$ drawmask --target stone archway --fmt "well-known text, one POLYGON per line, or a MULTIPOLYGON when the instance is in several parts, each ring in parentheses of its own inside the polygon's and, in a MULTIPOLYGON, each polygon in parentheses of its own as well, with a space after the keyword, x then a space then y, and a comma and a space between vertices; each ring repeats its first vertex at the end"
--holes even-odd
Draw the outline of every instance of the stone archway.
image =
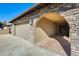
POLYGON ((39 18, 39 21, 38 19, 36 23, 35 36, 35 41, 34 39, 35 43, 40 44, 44 44, 39 46, 45 46, 43 47, 47 48, 51 50, 54 50, 59 53, 63 55, 63 53, 66 54, 70 55, 69 51, 70 49, 70 41, 68 37, 66 36, 69 36, 69 27, 67 26, 69 26, 65 19, 64 20, 64 16, 63 18, 60 14, 54 13, 48 13, 39 18), (64 26, 64 31, 62 27, 62 26, 64 26), (64 48, 67 47, 66 49, 64 48))
POLYGON ((36 24, 36 28, 39 27, 41 27, 49 37, 53 36, 55 34, 59 34, 63 36, 64 35, 68 36, 69 38, 69 25, 65 19, 65 18, 60 15, 61 14, 55 13, 48 13, 46 14, 39 18, 41 19, 37 20, 36 24), (67 31, 66 32, 66 30, 67 30, 67 31))

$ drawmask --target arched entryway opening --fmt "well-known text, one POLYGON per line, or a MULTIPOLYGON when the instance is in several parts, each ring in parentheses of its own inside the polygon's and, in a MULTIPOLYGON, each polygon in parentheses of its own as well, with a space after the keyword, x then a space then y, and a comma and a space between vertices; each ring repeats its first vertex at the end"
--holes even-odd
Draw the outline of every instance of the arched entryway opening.
POLYGON ((69 26, 67 22, 64 18, 64 17, 59 14, 55 13, 48 13, 42 16, 37 20, 35 26, 36 24, 35 35, 35 41, 34 39, 35 43, 39 44, 39 45, 49 49, 52 50, 53 50, 61 54, 65 54, 70 55, 71 54, 70 51, 70 46, 69 33, 69 26))

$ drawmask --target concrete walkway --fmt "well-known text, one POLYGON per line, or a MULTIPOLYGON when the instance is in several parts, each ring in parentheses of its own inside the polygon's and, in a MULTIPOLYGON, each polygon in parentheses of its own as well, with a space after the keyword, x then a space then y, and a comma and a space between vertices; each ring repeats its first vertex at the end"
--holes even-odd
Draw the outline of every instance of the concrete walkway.
POLYGON ((4 35, 0 35, 0 55, 5 56, 46 56, 59 55, 57 53, 53 52, 51 53, 50 51, 43 48, 38 47, 34 45, 34 44, 29 42, 29 41, 19 38, 15 36, 13 36, 9 34, 2 34, 4 35))

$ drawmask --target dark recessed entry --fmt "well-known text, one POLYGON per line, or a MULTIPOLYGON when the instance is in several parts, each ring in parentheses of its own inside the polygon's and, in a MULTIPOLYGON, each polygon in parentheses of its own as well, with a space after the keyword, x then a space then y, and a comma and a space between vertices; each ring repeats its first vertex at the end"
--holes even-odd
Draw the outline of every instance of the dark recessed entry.
POLYGON ((66 36, 69 37, 69 25, 67 23, 64 25, 58 25, 59 27, 58 34, 62 36, 66 36))

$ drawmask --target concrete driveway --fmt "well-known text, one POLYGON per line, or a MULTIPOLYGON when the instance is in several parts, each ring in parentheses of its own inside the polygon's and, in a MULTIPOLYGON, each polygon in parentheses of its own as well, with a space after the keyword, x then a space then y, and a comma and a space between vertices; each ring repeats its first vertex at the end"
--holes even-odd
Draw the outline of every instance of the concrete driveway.
POLYGON ((59 55, 57 53, 53 52, 51 53, 49 50, 36 46, 32 43, 28 41, 15 36, 8 34, 2 34, 4 35, 0 35, 0 57, 1 55, 4 56, 46 56, 59 55))

